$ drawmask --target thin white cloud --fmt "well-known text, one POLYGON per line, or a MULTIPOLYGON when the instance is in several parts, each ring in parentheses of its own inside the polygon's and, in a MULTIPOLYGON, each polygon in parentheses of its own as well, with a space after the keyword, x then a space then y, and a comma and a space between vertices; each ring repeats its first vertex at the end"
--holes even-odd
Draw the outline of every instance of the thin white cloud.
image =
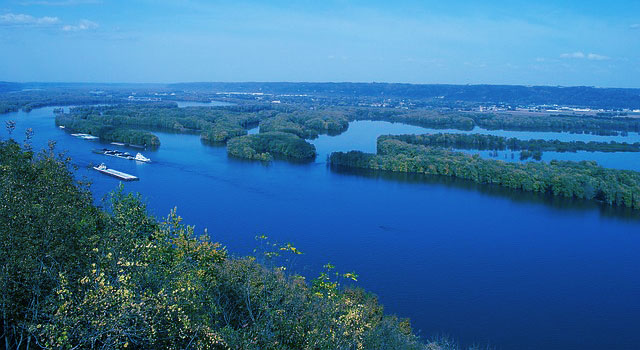
POLYGON ((98 26, 98 24, 94 22, 84 19, 83 19, 76 25, 64 25, 62 28, 63 31, 71 32, 78 31, 83 31, 87 30, 96 29, 98 26))
POLYGON ((587 56, 587 59, 591 60, 595 60, 599 61, 608 60, 610 59, 610 57, 602 55, 591 53, 590 52, 587 56))
POLYGON ((462 63, 466 66, 472 67, 475 68, 486 68, 487 66, 487 64, 486 63, 478 62, 480 63, 472 62, 467 61, 467 62, 462 63))
POLYGON ((580 59, 585 58, 585 54, 582 52, 574 52, 572 53, 564 53, 560 55, 560 58, 575 58, 580 59))
POLYGON ((592 53, 590 53, 586 54, 580 51, 576 51, 578 52, 568 53, 564 53, 560 55, 560 58, 567 59, 585 59, 589 60, 600 61, 608 60, 611 58, 610 57, 603 55, 592 53))
POLYGON ((25 14, 21 14, 7 13, 0 16, 0 25, 9 26, 44 26, 51 25, 55 24, 59 22, 59 17, 51 17, 47 16, 43 17, 36 17, 25 14))

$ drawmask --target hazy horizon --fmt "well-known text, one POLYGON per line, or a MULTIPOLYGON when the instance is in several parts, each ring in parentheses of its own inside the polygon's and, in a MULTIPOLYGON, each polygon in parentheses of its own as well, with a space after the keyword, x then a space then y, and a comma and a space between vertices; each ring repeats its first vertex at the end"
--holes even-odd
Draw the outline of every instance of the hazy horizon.
POLYGON ((115 81, 111 82, 99 81, 16 81, 0 80, 0 83, 37 84, 82 84, 89 85, 93 84, 98 85, 163 85, 186 84, 215 84, 219 83, 228 84, 278 84, 282 83, 291 84, 304 84, 308 83, 319 84, 387 84, 410 85, 434 85, 471 86, 511 86, 534 87, 554 87, 569 88, 584 87, 602 89, 636 89, 640 90, 640 87, 597 86, 593 85, 562 85, 540 84, 519 84, 515 83, 511 84, 487 83, 419 83, 405 82, 383 81, 274 81, 185 81, 151 82, 143 82, 133 81, 129 82, 115 81))

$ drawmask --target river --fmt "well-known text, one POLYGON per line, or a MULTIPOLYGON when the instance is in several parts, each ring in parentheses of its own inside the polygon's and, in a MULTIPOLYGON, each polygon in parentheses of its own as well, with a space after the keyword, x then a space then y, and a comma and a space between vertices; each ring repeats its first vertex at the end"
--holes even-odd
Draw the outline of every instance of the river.
MULTIPOLYGON (((302 164, 274 161, 270 165, 228 158, 224 147, 203 146, 198 136, 157 132, 162 144, 158 150, 142 152, 154 162, 147 164, 93 154, 92 148, 111 146, 76 138, 55 126, 51 107, 0 115, 0 121, 15 120, 18 124, 13 136, 22 141, 25 128, 34 128, 33 148, 43 148, 49 139, 57 142, 57 150, 66 150, 80 168, 77 177, 89 177, 97 201, 118 185, 118 180, 88 169, 87 164, 104 162, 113 168, 139 176, 141 181, 124 184, 127 191, 141 192, 152 214, 162 218, 173 208, 200 232, 205 229, 235 255, 249 254, 257 246, 254 237, 263 233, 278 242, 291 242, 305 254, 298 258, 294 269, 312 278, 329 261, 341 271, 354 271, 360 275, 358 285, 378 295, 388 312, 411 318, 414 328, 424 335, 449 335, 465 344, 478 343, 500 349, 637 349, 640 339, 640 220, 635 212, 604 207, 594 202, 568 200, 474 184, 465 181, 400 174, 377 174, 365 171, 335 171, 326 165, 326 157, 331 151, 358 149, 374 153, 376 136, 383 134, 442 132, 407 125, 368 121, 352 122, 346 132, 337 136, 321 136, 313 141, 319 154, 314 162, 302 164)), ((624 164, 638 158, 638 154, 590 154, 598 159, 620 157, 609 165, 625 168, 624 164)), ((541 138, 553 137, 552 133, 495 132, 510 136, 541 138)), ((588 135, 557 134, 561 138, 608 140, 613 138, 588 135)), ((635 143, 637 135, 616 139, 635 143)), ((580 151, 566 156, 584 157, 580 151)))

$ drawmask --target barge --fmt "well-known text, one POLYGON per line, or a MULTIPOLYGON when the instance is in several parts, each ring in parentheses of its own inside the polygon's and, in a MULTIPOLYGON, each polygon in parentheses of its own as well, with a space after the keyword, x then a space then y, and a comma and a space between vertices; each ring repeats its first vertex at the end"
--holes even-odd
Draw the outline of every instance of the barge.
POLYGON ((107 166, 103 163, 96 167, 93 167, 93 169, 104 174, 118 178, 124 181, 135 181, 139 180, 139 178, 135 176, 122 172, 112 169, 107 168, 107 166))

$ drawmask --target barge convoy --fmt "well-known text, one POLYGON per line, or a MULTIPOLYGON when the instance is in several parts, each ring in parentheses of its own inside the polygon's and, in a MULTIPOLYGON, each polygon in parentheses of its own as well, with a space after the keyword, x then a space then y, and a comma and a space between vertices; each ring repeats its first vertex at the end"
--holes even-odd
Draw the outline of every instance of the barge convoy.
MULTIPOLYGON (((81 133, 74 133, 70 135, 72 136, 87 140, 95 140, 100 138, 89 134, 81 133)), ((59 126, 62 128, 64 128, 64 126, 59 126)))
POLYGON ((99 149, 93 150, 94 153, 101 154, 114 157, 130 160, 132 160, 149 163, 151 160, 140 153, 139 152, 134 156, 126 152, 125 152, 103 148, 104 149, 99 149))
POLYGON ((118 178, 124 181, 135 181, 139 180, 139 178, 135 176, 122 172, 112 169, 107 168, 107 166, 103 163, 96 167, 93 167, 93 169, 104 174, 118 178))

